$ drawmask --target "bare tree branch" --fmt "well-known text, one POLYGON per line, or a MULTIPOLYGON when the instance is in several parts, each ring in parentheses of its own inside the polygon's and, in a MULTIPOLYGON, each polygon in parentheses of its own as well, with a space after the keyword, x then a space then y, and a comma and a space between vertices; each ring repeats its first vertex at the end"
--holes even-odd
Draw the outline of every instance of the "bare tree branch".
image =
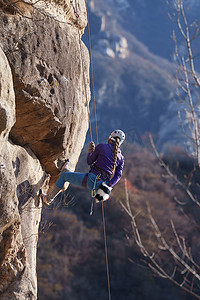
POLYGON ((177 177, 177 175, 172 173, 168 166, 166 164, 162 159, 157 150, 155 145, 151 134, 149 134, 150 142, 154 151, 155 154, 159 162, 161 167, 163 167, 168 175, 173 179, 178 186, 182 188, 192 201, 199 207, 200 207, 200 204, 193 195, 187 186, 180 181, 177 177))
POLYGON ((131 220, 132 231, 134 236, 135 241, 140 250, 141 254, 146 258, 146 262, 149 268, 158 276, 162 278, 167 279, 180 288, 186 292, 194 296, 195 298, 200 299, 200 297, 196 291, 198 286, 195 280, 200 281, 200 274, 195 270, 200 268, 194 261, 192 257, 187 249, 184 239, 180 240, 180 238, 177 233, 174 225, 172 221, 171 222, 176 241, 183 256, 181 256, 175 251, 173 247, 168 244, 162 234, 155 220, 152 215, 151 209, 149 204, 147 202, 147 207, 148 215, 152 225, 153 232, 158 242, 158 247, 161 246, 162 251, 168 252, 174 260, 175 265, 171 274, 168 273, 161 264, 155 253, 150 254, 143 242, 136 221, 136 215, 132 211, 130 205, 127 183, 126 179, 124 182, 126 199, 125 200, 125 204, 121 202, 123 208, 129 216, 131 220), (176 279, 176 274, 178 273, 183 276, 182 282, 180 284, 176 279), (188 278, 192 276, 192 279, 188 278))

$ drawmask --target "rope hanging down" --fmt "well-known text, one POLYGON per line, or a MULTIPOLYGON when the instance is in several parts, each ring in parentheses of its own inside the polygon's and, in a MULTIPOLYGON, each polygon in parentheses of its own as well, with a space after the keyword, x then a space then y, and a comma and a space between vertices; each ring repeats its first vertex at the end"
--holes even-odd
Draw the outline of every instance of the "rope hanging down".
MULTIPOLYGON (((88 37, 89 45, 90 66, 91 78, 92 86, 92 90, 94 109, 95 124, 96 132, 96 139, 98 145, 98 130, 97 121, 96 108, 96 104, 94 86, 94 77, 93 72, 92 55, 91 45, 90 30, 89 23, 88 10, 86 0, 85 0, 85 4, 87 16, 88 37)), ((108 253, 107 248, 106 229, 105 219, 104 212, 104 208, 103 201, 101 201, 102 207, 102 213, 103 233, 104 237, 105 253, 106 270, 107 276, 108 292, 108 296, 109 300, 111 300, 111 297, 109 273, 108 253)), ((92 132, 90 116, 89 107, 89 103, 87 99, 87 91, 86 87, 85 76, 83 75, 84 80, 85 92, 87 102, 88 114, 89 122, 90 134, 90 138, 92 142, 92 136, 92 132)), ((80 33, 79 34, 80 49, 81 55, 82 69, 83 71, 83 60, 81 44, 81 40, 80 33)), ((76 9, 74 9, 75 16, 78 18, 79 16, 77 13, 77 5, 76 0, 75 1, 76 5, 76 9)))
POLYGON ((98 132, 96 109, 95 91, 94 88, 94 78, 93 71, 92 54, 91 43, 90 32, 90 28, 89 23, 88 10, 86 0, 85 1, 86 10, 87 16, 87 21, 88 35, 89 47, 90 63, 91 76, 92 88, 93 99, 94 107, 95 124, 96 132, 96 138, 97 144, 99 143, 98 138, 98 132))

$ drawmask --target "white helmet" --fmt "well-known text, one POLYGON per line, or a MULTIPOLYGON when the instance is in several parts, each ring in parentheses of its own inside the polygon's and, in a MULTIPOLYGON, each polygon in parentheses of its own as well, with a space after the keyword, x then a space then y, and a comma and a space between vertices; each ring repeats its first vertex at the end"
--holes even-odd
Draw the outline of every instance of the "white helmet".
POLYGON ((114 131, 110 134, 109 139, 113 140, 111 139, 117 137, 120 139, 120 147, 123 142, 124 142, 125 138, 125 133, 121 130, 116 130, 114 131))

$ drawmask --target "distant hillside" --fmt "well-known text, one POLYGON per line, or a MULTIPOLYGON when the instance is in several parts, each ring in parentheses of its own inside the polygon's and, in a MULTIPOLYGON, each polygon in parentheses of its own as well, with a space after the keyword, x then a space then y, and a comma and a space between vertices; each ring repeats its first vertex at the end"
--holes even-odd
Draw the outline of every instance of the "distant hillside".
MULTIPOLYGON (((177 115, 177 108, 173 101, 176 93, 176 86, 174 81, 175 67, 168 59, 175 49, 171 37, 172 29, 174 25, 169 19, 168 15, 169 9, 165 2, 156 0, 150 2, 146 0, 142 1, 129 1, 109 0, 99 1, 93 0, 89 2, 89 14, 91 33, 93 62, 95 85, 95 92, 97 104, 97 111, 100 139, 102 140, 115 128, 121 127, 128 132, 137 129, 141 136, 147 131, 152 132, 157 139, 157 143, 162 150, 166 144, 182 144, 182 135, 177 115)), ((84 39, 87 44, 87 32, 84 39)))
MULTIPOLYGON (((172 13, 175 1, 173 0, 150 0, 102 0, 104 1, 89 0, 90 5, 98 15, 106 14, 112 21, 115 20, 116 24, 120 24, 124 30, 130 32, 154 54, 165 58, 171 61, 174 50, 174 43, 172 37, 172 32, 175 28, 174 23, 169 19, 169 14, 172 13)), ((183 2, 187 7, 187 17, 190 23, 191 22, 199 18, 200 8, 200 2, 197 0, 187 0, 183 2)))
MULTIPOLYGON (((150 236, 151 232, 146 210, 146 200, 151 204, 152 213, 168 241, 173 238, 170 225, 170 219, 175 222, 178 233, 184 236, 194 251, 194 255, 198 255, 200 245, 198 233, 188 219, 184 217, 173 199, 175 195, 180 199, 184 200, 184 195, 174 187, 171 181, 162 176, 162 170, 151 153, 146 150, 130 147, 125 151, 126 157, 126 162, 123 177, 120 182, 114 187, 110 200, 104 204, 105 212, 109 265, 111 289, 111 295, 113 299, 122 300, 143 300, 158 299, 169 300, 173 299, 180 300, 193 300, 166 280, 152 276, 144 262, 141 254, 132 236, 130 220, 118 202, 125 200, 124 185, 124 177, 128 179, 128 189, 132 208, 135 213, 139 213, 137 220, 142 237, 147 247, 153 251, 158 251, 155 247, 156 243, 150 236)), ((98 300, 107 299, 107 290, 104 245, 101 210, 101 205, 96 205, 93 216, 89 215, 91 198, 89 190, 71 186, 64 197, 57 201, 50 207, 46 207, 43 211, 43 221, 41 225, 43 232, 39 237, 38 264, 39 299, 44 300, 77 299, 88 300, 98 300)), ((86 165, 84 154, 79 162, 78 170, 82 171, 86 165)), ((187 166, 187 171, 194 166, 191 164, 187 166)), ((163 256, 165 262, 167 257, 163 256)))

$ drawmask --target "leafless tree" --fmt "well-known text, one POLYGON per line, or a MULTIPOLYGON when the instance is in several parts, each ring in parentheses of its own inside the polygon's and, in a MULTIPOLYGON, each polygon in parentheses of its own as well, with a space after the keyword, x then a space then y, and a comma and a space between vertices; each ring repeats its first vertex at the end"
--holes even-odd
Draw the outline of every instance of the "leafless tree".
POLYGON ((173 0, 167 2, 171 9, 169 16, 176 25, 177 30, 173 30, 173 38, 175 45, 174 59, 177 66, 176 80, 179 111, 179 118, 181 126, 186 137, 186 141, 189 146, 189 150, 196 156, 198 166, 200 169, 200 129, 199 118, 200 114, 199 109, 200 99, 199 95, 200 87, 200 76, 198 72, 199 62, 198 50, 200 22, 199 20, 194 20, 192 24, 188 22, 186 14, 186 8, 183 0, 173 0))
POLYGON ((121 202, 122 207, 129 216, 131 221, 131 226, 134 239, 144 259, 145 264, 153 271, 153 273, 160 277, 168 280, 186 292, 198 299, 200 299, 200 267, 193 258, 190 248, 186 244, 185 238, 177 233, 173 220, 170 220, 173 236, 168 241, 156 222, 151 210, 149 203, 147 201, 147 211, 146 216, 150 224, 148 228, 149 238, 154 241, 154 246, 151 250, 147 241, 140 232, 140 227, 137 222, 140 212, 134 212, 130 204, 129 195, 126 178, 125 180, 125 192, 126 198, 125 203, 121 202))
MULTIPOLYGON (((197 46, 200 41, 199 37, 200 21, 195 20, 191 25, 187 18, 187 8, 184 0, 172 0, 167 2, 170 7, 170 18, 176 25, 177 30, 173 31, 173 39, 175 43, 175 51, 174 58, 177 66, 176 70, 177 96, 177 105, 179 108, 178 115, 182 129, 183 130, 190 153, 196 161, 193 170, 185 176, 184 182, 179 179, 176 172, 173 172, 158 152, 154 143, 152 136, 150 134, 150 142, 159 163, 164 170, 166 175, 172 179, 176 185, 182 189, 193 204, 199 209, 200 207, 198 196, 194 195, 191 189, 191 182, 195 172, 199 172, 200 166, 200 112, 199 107, 200 76, 198 72, 200 60, 198 56, 198 50, 197 46)), ((129 197, 129 193, 126 179, 125 181, 125 202, 121 202, 122 207, 129 216, 131 221, 131 226, 134 239, 148 267, 159 277, 166 278, 181 289, 200 300, 200 267, 193 257, 192 252, 184 237, 179 235, 174 224, 173 220, 170 220, 171 228, 171 236, 166 236, 157 223, 148 202, 146 204, 146 219, 149 223, 148 228, 150 239, 153 240, 154 247, 150 248, 141 231, 140 222, 138 222, 141 213, 133 210, 129 197)), ((180 199, 175 199, 180 206, 185 203, 180 199)), ((189 221, 195 222, 193 219, 189 221)))

